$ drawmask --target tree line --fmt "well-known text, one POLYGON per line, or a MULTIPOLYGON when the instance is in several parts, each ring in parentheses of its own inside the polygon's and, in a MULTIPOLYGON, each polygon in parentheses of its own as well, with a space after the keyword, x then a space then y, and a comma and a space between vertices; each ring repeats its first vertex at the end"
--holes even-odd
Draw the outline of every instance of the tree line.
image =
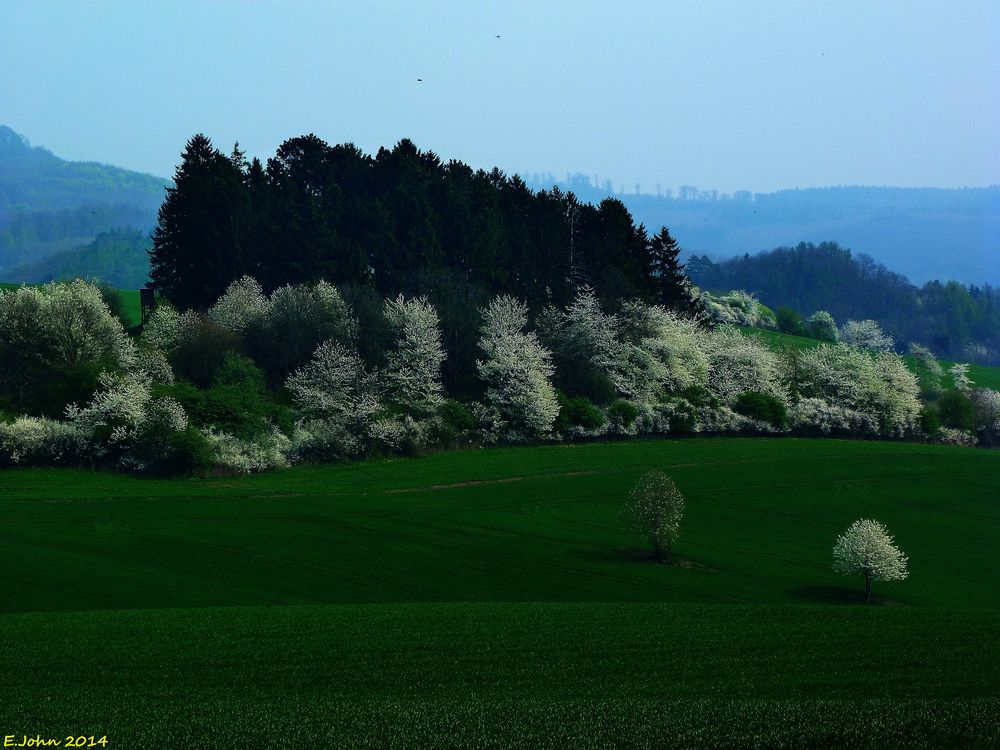
POLYGON ((337 285, 369 288, 383 296, 426 293, 445 311, 442 295, 459 296, 463 305, 480 303, 499 293, 515 294, 535 310, 547 304, 566 305, 581 284, 591 284, 605 302, 633 297, 683 310, 693 305, 677 256, 680 249, 665 228, 651 236, 615 198, 590 205, 559 189, 532 191, 519 176, 473 168, 457 160, 445 161, 405 139, 371 157, 350 143, 332 146, 312 134, 288 139, 266 163, 246 159, 238 145, 226 156, 201 133, 187 143, 174 181, 160 210, 151 253, 152 285, 177 307, 207 308, 238 278, 250 274, 269 292, 285 284, 325 280, 337 285))

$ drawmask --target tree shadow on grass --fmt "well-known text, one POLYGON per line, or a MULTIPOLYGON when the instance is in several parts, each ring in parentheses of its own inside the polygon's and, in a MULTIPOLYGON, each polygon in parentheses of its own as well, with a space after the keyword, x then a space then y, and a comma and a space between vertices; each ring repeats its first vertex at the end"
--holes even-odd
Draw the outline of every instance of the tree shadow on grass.
POLYGON ((790 589, 786 592, 793 598, 815 603, 878 606, 890 606, 901 604, 893 600, 886 600, 874 594, 870 602, 865 601, 864 591, 859 589, 840 586, 826 586, 814 585, 790 589))
POLYGON ((718 572, 717 569, 695 560, 674 556, 666 562, 657 561, 649 549, 634 547, 620 547, 618 548, 599 548, 574 551, 573 555, 589 560, 601 562, 628 562, 649 565, 657 564, 670 567, 698 569, 718 572))

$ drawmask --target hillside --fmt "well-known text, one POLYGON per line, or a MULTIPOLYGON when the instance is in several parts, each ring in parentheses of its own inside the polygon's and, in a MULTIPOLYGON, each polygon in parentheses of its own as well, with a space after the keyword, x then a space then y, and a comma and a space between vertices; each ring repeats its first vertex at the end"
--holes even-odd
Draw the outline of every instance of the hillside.
POLYGON ((701 288, 718 293, 736 289, 749 291, 771 308, 790 307, 805 317, 818 310, 826 310, 838 321, 875 319, 901 343, 917 342, 934 350, 939 356, 1000 364, 1000 291, 987 285, 964 286, 956 282, 932 281, 917 287, 904 276, 862 254, 857 255, 833 242, 800 243, 795 247, 783 247, 716 263, 704 256, 694 256, 686 263, 686 273, 701 288))
POLYGON ((717 260, 801 242, 817 243, 832 240, 865 254, 921 284, 931 279, 954 279, 966 284, 1000 284, 1000 186, 955 189, 846 186, 787 190, 770 193, 738 192, 730 196, 685 186, 672 196, 614 190, 610 183, 594 184, 588 176, 577 174, 558 181, 552 175, 534 174, 526 179, 533 188, 550 188, 554 183, 585 200, 598 201, 610 195, 622 201, 637 220, 649 227, 666 226, 689 254, 707 254, 717 260))
POLYGON ((0 527, 6 531, 0 635, 7 646, 0 670, 0 721, 6 726, 107 735, 123 746, 221 746, 273 737, 273 747, 295 747, 322 734, 330 745, 387 746, 406 736, 428 746, 457 747, 492 739, 509 746, 705 745, 727 746, 830 745, 864 747, 910 744, 988 746, 1000 736, 997 574, 990 562, 1000 520, 993 492, 1000 453, 895 443, 794 440, 700 439, 491 450, 293 470, 248 478, 169 482, 87 472, 36 470, 7 472, 0 493, 0 527), (626 491, 651 466, 673 475, 688 501, 675 565, 654 565, 618 517, 626 491), (837 576, 830 568, 832 541, 852 520, 863 515, 886 522, 912 563, 908 581, 875 585, 879 606, 860 606, 861 582, 837 576), (102 689, 88 690, 97 669, 102 689))
POLYGON ((70 162, 59 158, 44 148, 31 146, 25 137, 0 124, 0 278, 14 265, 37 262, 57 252, 68 251, 91 242, 99 233, 125 228, 148 232, 155 223, 157 211, 169 180, 93 162, 70 162))

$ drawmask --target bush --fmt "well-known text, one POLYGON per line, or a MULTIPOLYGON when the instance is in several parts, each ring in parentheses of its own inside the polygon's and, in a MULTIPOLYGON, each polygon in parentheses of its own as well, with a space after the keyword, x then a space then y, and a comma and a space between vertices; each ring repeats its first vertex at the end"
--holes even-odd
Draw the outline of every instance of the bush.
POLYGON ((89 445, 85 433, 72 424, 50 419, 24 416, 9 422, 0 421, 0 467, 56 464, 69 465, 79 464, 85 460, 89 452, 89 445))
POLYGON ((563 393, 558 392, 558 399, 560 410, 555 424, 558 431, 565 435, 571 435, 595 431, 604 426, 607 420, 604 414, 594 403, 584 396, 570 397, 563 393))
POLYGON ((204 389, 210 385, 229 354, 239 349, 240 341, 234 333, 204 316, 199 316, 195 319, 189 320, 180 343, 167 355, 177 377, 185 379, 204 389))
POLYGON ((894 338, 882 330, 877 322, 869 319, 860 321, 850 320, 845 323, 840 332, 840 337, 843 342, 852 346, 871 349, 875 351, 892 351, 895 345, 894 338))
POLYGON ((969 396, 962 392, 954 390, 949 390, 944 393, 937 403, 941 424, 946 427, 970 432, 975 430, 976 424, 975 406, 969 396))
POLYGON ((166 438, 166 450, 160 460, 151 462, 148 472, 157 474, 171 476, 189 476, 195 474, 202 474, 209 470, 215 462, 215 456, 212 447, 204 435, 195 426, 189 425, 185 430, 172 432, 166 438))
POLYGON ((787 413, 785 405, 782 401, 768 394, 759 392, 746 392, 738 396, 732 407, 735 412, 754 420, 767 423, 777 429, 781 429, 787 426, 787 413))
POLYGON ((927 404, 922 407, 919 418, 919 424, 922 431, 930 438, 934 438, 940 433, 942 425, 938 410, 935 405, 927 404))
POLYGON ((459 432, 470 432, 476 429, 478 422, 472 412, 461 403, 450 399, 443 402, 438 408, 438 413, 444 422, 459 432))
POLYGON ((809 335, 818 340, 834 343, 839 340, 839 331, 833 317, 829 312, 822 310, 818 310, 808 318, 807 323, 809 335))
POLYGON ((268 433, 259 435, 253 440, 245 440, 224 432, 209 429, 202 434, 210 448, 214 462, 218 465, 239 473, 246 474, 286 467, 290 464, 289 456, 293 451, 292 440, 275 428, 268 433))
POLYGON ((639 414, 639 410, 633 403, 620 399, 613 402, 608 408, 607 413, 607 417, 613 424, 618 425, 627 430, 631 428, 639 414))
POLYGON ((804 326, 801 316, 792 308, 785 306, 779 306, 776 311, 777 325, 780 331, 789 334, 799 336, 805 336, 807 332, 804 326))

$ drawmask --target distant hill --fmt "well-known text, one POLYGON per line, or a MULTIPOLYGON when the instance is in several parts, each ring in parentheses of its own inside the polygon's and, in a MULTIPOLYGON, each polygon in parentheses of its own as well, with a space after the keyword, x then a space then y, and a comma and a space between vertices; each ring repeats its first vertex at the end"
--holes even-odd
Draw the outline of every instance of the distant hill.
POLYGON ((37 265, 54 254, 69 251, 77 252, 90 243, 101 233, 129 229, 147 234, 155 223, 157 211, 168 183, 166 179, 93 162, 70 162, 59 158, 44 148, 31 146, 27 139, 6 126, 0 126, 0 278, 7 278, 8 272, 16 266, 37 265))
POLYGON ((4 270, 2 274, 4 281, 34 283, 68 279, 77 277, 102 279, 119 289, 137 289, 147 284, 149 271, 149 258, 147 252, 151 245, 149 233, 130 228, 124 228, 101 233, 89 243, 73 249, 54 253, 39 260, 23 264, 4 270))
POLYGON ((776 247, 831 240, 864 254, 920 283, 933 279, 1000 285, 1000 187, 951 189, 874 187, 833 187, 761 193, 738 192, 731 195, 684 186, 675 194, 665 195, 614 192, 610 183, 595 184, 585 175, 577 174, 559 182, 551 175, 536 174, 524 176, 532 188, 550 188, 554 183, 587 201, 597 201, 610 194, 622 201, 638 222, 653 230, 666 225, 686 252, 721 259, 776 247))

